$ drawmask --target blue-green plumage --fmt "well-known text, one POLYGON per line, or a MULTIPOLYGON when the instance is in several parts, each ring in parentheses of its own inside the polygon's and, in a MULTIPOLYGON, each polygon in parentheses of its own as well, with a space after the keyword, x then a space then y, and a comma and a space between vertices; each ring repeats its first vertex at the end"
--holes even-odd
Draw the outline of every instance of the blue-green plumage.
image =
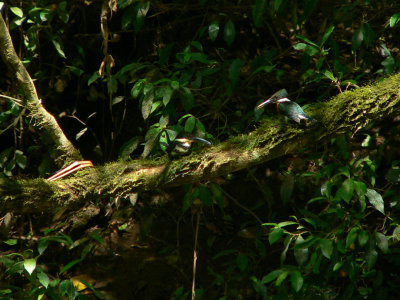
POLYGON ((269 104, 276 104, 278 112, 292 120, 298 123, 301 123, 301 120, 307 120, 314 121, 314 119, 308 116, 303 110, 301 106, 287 98, 288 94, 285 89, 281 89, 270 97, 270 98, 264 101, 257 106, 257 110, 269 104))

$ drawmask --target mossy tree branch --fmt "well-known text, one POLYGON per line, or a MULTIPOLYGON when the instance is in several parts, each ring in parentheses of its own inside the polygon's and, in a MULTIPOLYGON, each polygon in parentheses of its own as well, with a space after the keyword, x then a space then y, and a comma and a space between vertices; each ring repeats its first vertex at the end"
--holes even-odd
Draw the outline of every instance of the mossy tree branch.
POLYGON ((34 212, 47 210, 52 211, 59 209, 78 209, 84 203, 88 201, 98 201, 102 198, 114 198, 127 197, 133 193, 140 191, 152 190, 207 180, 256 165, 287 154, 294 153, 300 148, 307 146, 320 145, 331 138, 347 132, 354 134, 362 128, 366 128, 374 122, 390 117, 400 112, 400 75, 394 75, 378 83, 341 94, 324 103, 313 105, 307 112, 319 121, 302 128, 293 122, 284 124, 280 118, 273 118, 263 121, 257 129, 249 134, 234 137, 211 148, 205 148, 201 151, 173 161, 168 160, 165 156, 154 160, 140 160, 129 162, 117 162, 105 166, 87 169, 80 172, 73 178, 53 182, 49 182, 39 179, 14 182, 3 182, 0 186, 0 211, 34 212))
POLYGON ((18 85, 21 88, 24 99, 24 105, 30 112, 31 117, 35 120, 35 124, 40 130, 43 137, 48 136, 42 139, 44 142, 50 140, 52 144, 47 146, 51 147, 56 151, 53 151, 53 157, 57 159, 58 164, 69 163, 76 160, 81 160, 82 158, 79 152, 71 143, 67 138, 59 126, 55 118, 44 108, 39 99, 33 82, 25 67, 16 53, 7 27, 0 12, 0 55, 9 69, 9 73, 14 74, 18 85))

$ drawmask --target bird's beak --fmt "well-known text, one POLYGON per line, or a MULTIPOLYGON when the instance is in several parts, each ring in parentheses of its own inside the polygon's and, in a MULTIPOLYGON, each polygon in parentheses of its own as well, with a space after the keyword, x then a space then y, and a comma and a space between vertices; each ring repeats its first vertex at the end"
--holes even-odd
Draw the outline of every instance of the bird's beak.
POLYGON ((256 108, 259 109, 263 108, 265 106, 273 103, 273 100, 270 98, 266 100, 259 104, 256 108))
POLYGON ((260 109, 267 105, 277 103, 291 102, 291 100, 287 98, 283 98, 276 100, 278 99, 273 99, 273 97, 270 98, 264 101, 257 106, 257 109, 260 109))
POLYGON ((213 143, 209 141, 198 137, 193 137, 192 140, 203 143, 204 144, 211 146, 212 144, 213 143))

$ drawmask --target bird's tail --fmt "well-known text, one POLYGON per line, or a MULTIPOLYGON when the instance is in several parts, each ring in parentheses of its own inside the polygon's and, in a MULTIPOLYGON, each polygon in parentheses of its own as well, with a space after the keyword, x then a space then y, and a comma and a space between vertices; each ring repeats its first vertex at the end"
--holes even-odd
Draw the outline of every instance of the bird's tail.
POLYGON ((191 137, 191 140, 194 141, 200 142, 207 145, 211 146, 212 144, 213 143, 205 139, 198 137, 191 137))

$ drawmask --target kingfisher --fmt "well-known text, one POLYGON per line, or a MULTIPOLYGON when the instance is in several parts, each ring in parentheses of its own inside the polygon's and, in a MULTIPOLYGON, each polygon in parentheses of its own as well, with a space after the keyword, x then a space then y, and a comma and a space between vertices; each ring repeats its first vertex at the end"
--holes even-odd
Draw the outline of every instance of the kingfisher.
POLYGON ((281 89, 275 93, 269 98, 258 105, 256 109, 260 109, 269 104, 276 104, 276 108, 278 112, 282 114, 288 118, 300 124, 302 119, 303 120, 316 121, 306 114, 301 107, 301 106, 287 98, 289 93, 285 89, 281 89))
POLYGON ((189 154, 193 145, 194 142, 198 142, 211 146, 212 144, 213 143, 205 139, 195 136, 179 136, 173 141, 169 141, 169 143, 168 144, 163 142, 161 144, 166 148, 166 152, 172 156, 183 155, 189 154))

